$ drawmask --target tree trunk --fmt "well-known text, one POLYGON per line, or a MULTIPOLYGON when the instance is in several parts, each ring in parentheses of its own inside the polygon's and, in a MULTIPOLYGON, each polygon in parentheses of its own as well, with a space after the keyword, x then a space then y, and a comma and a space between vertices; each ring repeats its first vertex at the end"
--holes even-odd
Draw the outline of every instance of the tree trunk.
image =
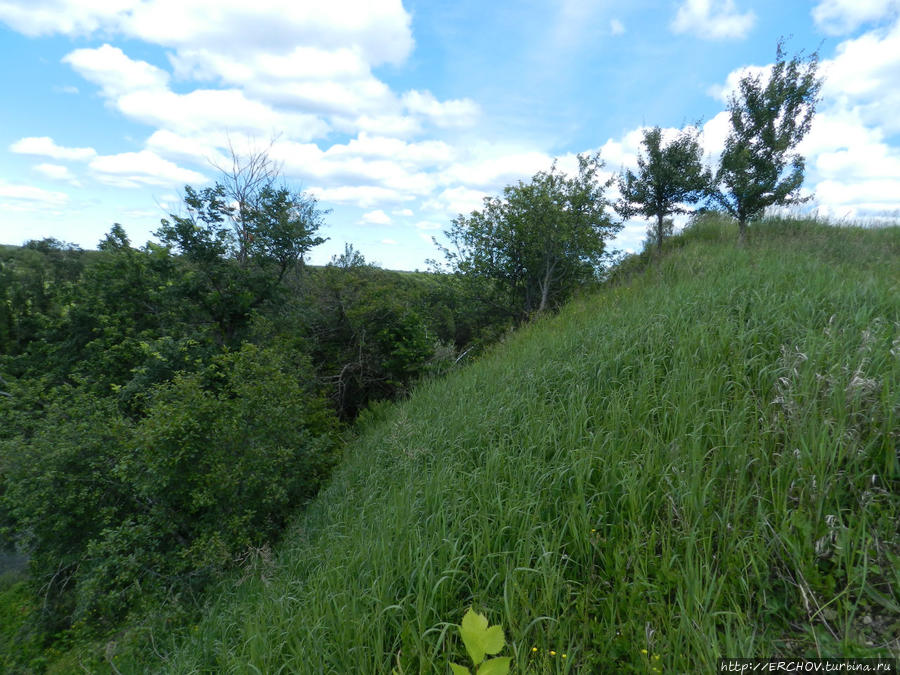
POLYGON ((664 231, 664 216, 661 212, 657 216, 657 236, 658 254, 660 258, 662 255, 662 251, 664 231))
POLYGON ((739 245, 744 246, 746 239, 746 218, 739 218, 739 245))
POLYGON ((555 266, 548 263, 546 267, 543 280, 540 284, 541 290, 541 301, 538 309, 538 313, 542 313, 547 307, 549 295, 549 291, 552 279, 552 273, 555 266))

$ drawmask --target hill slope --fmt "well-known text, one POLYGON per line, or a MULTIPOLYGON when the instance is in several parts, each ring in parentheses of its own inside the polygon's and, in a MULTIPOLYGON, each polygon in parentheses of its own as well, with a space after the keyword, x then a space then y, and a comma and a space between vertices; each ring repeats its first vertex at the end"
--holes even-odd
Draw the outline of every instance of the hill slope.
MULTIPOLYGON (((419 388, 409 401, 373 413, 332 482, 301 519, 274 560, 258 554, 240 583, 231 582, 166 666, 170 672, 447 672, 448 659, 465 660, 455 625, 471 604, 505 629, 515 672, 648 672, 711 672, 719 656, 900 655, 900 472, 897 455, 900 391, 900 229, 873 231, 780 221, 758 226, 743 249, 728 226, 706 223, 678 239, 662 262, 519 332, 473 366, 419 388)), ((145 666, 121 664, 122 673, 145 666)))

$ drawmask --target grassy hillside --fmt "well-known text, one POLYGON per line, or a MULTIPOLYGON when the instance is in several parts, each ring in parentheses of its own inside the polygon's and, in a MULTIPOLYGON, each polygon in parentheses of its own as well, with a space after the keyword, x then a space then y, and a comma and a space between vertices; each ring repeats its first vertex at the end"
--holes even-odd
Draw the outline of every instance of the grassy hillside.
MULTIPOLYGON (((535 323, 506 340, 474 366, 420 387, 408 402, 371 413, 332 482, 297 524, 279 553, 250 555, 242 577, 224 585, 204 620, 182 636, 154 636, 160 654, 178 637, 182 644, 164 663, 169 672, 446 673, 448 660, 466 660, 455 626, 471 604, 505 629, 515 672, 711 672, 718 656, 900 655, 900 466, 900 228, 870 231, 785 221, 758 225, 741 249, 730 226, 707 222, 675 240, 661 264, 633 270, 627 280, 568 306, 560 316, 535 323)), ((114 656, 120 672, 143 672, 149 664, 114 656)))

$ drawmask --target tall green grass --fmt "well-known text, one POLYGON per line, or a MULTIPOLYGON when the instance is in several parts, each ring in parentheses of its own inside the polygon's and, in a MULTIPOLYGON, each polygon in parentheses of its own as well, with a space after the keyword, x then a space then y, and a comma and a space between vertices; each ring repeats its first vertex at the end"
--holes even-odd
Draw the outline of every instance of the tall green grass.
POLYGON ((713 672, 717 657, 900 655, 900 469, 898 465, 900 386, 900 228, 870 231, 786 220, 759 225, 743 248, 727 225, 706 221, 671 242, 661 262, 630 270, 629 278, 521 330, 471 367, 421 386, 408 401, 370 413, 332 481, 301 517, 274 558, 258 555, 241 576, 222 586, 203 620, 178 638, 179 649, 165 653, 172 635, 153 636, 160 652, 115 665, 121 673, 161 669, 175 673, 446 673, 448 660, 465 660, 456 625, 470 604, 504 627, 514 672, 713 672))

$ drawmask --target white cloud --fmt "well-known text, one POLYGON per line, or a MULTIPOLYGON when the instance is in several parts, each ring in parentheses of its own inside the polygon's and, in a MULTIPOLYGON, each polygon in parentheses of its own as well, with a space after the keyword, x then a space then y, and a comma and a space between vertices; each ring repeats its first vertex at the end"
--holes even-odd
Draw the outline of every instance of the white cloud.
POLYGON ((706 93, 724 103, 728 103, 732 95, 738 92, 740 82, 745 76, 760 77, 762 83, 767 83, 772 70, 772 64, 761 66, 750 65, 739 68, 729 73, 724 84, 715 84, 708 87, 706 93))
POLYGON ((874 22, 888 18, 895 19, 900 11, 900 0, 821 0, 812 11, 812 16, 816 24, 826 32, 834 35, 848 33, 853 31, 865 23, 874 22))
POLYGON ((383 210, 380 209, 372 211, 363 214, 361 218, 361 222, 367 224, 387 225, 391 223, 391 219, 383 210))
POLYGON ((83 76, 101 87, 102 94, 119 110, 129 118, 155 127, 184 135, 220 134, 223 129, 265 137, 280 129, 291 129, 294 137, 307 139, 323 134, 327 129, 327 124, 312 115, 280 112, 265 104, 248 98, 242 91, 235 89, 197 89, 183 95, 170 90, 168 73, 148 63, 131 59, 117 48, 104 45, 95 49, 78 49, 62 59, 83 76))
POLYGON ((154 92, 166 90, 170 75, 165 71, 146 62, 132 60, 119 48, 104 43, 101 47, 77 49, 63 57, 62 62, 71 66, 84 78, 100 86, 105 97, 115 99, 131 92, 148 90, 154 92))
POLYGON ((410 143, 399 139, 362 133, 356 138, 352 139, 345 145, 335 144, 328 149, 327 154, 336 157, 360 157, 368 159, 391 159, 414 166, 431 166, 449 163, 456 155, 453 147, 442 141, 433 140, 410 143))
POLYGON ((708 157, 711 156, 716 163, 724 149, 726 140, 731 127, 730 124, 730 115, 726 110, 718 113, 712 118, 704 124, 701 140, 704 150, 708 157))
POLYGON ((148 150, 137 152, 130 152, 98 157, 90 162, 89 167, 100 182, 119 187, 137 187, 144 185, 167 186, 171 187, 186 184, 201 184, 207 181, 206 177, 197 172, 182 168, 148 150))
POLYGON ((89 160, 97 154, 93 148, 84 147, 80 148, 70 148, 57 145, 51 137, 26 137, 17 141, 10 146, 10 151, 15 153, 50 157, 59 160, 89 160))
POLYGON ((440 223, 432 221, 420 221, 414 224, 416 228, 422 230, 438 230, 444 228, 445 224, 440 223))
POLYGON ((79 90, 76 86, 68 85, 61 86, 54 86, 53 91, 60 93, 66 94, 75 95, 79 94, 79 90))
POLYGON ((671 25, 672 30, 677 33, 691 33, 703 39, 716 39, 745 38, 756 22, 755 12, 749 11, 740 13, 733 0, 683 0, 671 25))
POLYGON ((5 200, 4 205, 16 210, 35 210, 43 207, 54 208, 62 206, 68 202, 69 196, 65 193, 54 191, 50 191, 34 186, 18 184, 11 184, 0 178, 0 199, 5 200))
POLYGON ((834 59, 823 61, 821 70, 825 77, 822 95, 826 103, 856 112, 864 123, 882 128, 887 134, 900 132, 900 88, 896 87, 900 79, 900 20, 886 30, 875 30, 838 45, 834 59))
POLYGON ((479 113, 479 107, 475 102, 469 99, 452 99, 441 102, 437 100, 431 92, 412 90, 405 93, 402 98, 405 107, 412 113, 423 116, 436 126, 444 128, 451 127, 467 127, 475 123, 479 113))
POLYGON ((406 208, 402 209, 398 209, 393 211, 394 215, 405 217, 411 217, 415 214, 411 209, 406 208))
POLYGON ((411 201, 415 198, 400 191, 378 186, 366 185, 352 185, 327 188, 316 186, 310 187, 307 191, 322 202, 353 205, 365 209, 384 204, 396 204, 411 201))
POLYGON ((335 117, 331 121, 335 128, 348 133, 365 132, 375 135, 388 136, 403 138, 408 138, 418 133, 423 129, 420 120, 410 116, 401 114, 376 114, 374 115, 361 115, 357 117, 335 117))
POLYGON ((423 206, 424 210, 430 210, 453 217, 459 214, 467 214, 482 207, 484 197, 488 196, 487 192, 464 187, 458 186, 445 189, 434 197, 424 202, 423 206))
POLYGON ((510 148, 487 144, 473 149, 471 158, 457 163, 442 173, 442 182, 483 189, 484 193, 494 192, 517 180, 529 178, 537 172, 549 169, 553 158, 542 152, 520 148, 510 148))
POLYGON ((412 50, 411 18, 399 0, 258 0, 250 10, 244 0, 90 0, 0 0, 0 20, 29 35, 56 34, 135 38, 168 48, 175 79, 215 83, 214 87, 175 94, 169 84, 172 75, 160 67, 130 58, 114 46, 75 50, 63 59, 88 80, 97 84, 110 104, 132 119, 162 129, 193 134, 217 126, 262 135, 286 129, 292 139, 310 140, 324 135, 332 128, 351 135, 361 131, 407 137, 421 131, 423 121, 445 129, 472 124, 479 107, 469 99, 438 100, 428 92, 409 92, 403 99, 371 73, 374 66, 402 63, 412 50))
POLYGON ((624 24, 621 20, 617 19, 611 19, 610 24, 610 31, 612 35, 621 35, 625 33, 626 29, 624 24))
POLYGON ((209 164, 224 166, 227 162, 226 157, 219 149, 227 147, 228 141, 227 133, 219 132, 207 134, 197 134, 189 136, 163 129, 154 132, 145 142, 145 148, 160 156, 175 161, 189 162, 200 165, 209 164))
POLYGON ((256 52, 262 50, 283 53, 298 44, 328 49, 337 44, 352 44, 370 64, 401 63, 412 49, 411 18, 399 0, 256 0, 251 8, 242 0, 89 0, 0 0, 0 19, 16 30, 30 36, 61 33, 67 35, 117 34, 172 48, 203 48, 226 53, 256 52))
POLYGON ((608 168, 617 171, 623 168, 635 170, 637 166, 637 157, 643 137, 644 127, 638 127, 627 132, 618 139, 609 139, 600 149, 602 159, 606 162, 608 168))
POLYGON ((396 241, 392 239, 386 238, 381 240, 382 245, 383 244, 390 245, 397 245, 397 241, 396 241))
POLYGON ((42 163, 33 167, 35 171, 46 177, 54 180, 65 181, 77 186, 79 183, 67 166, 47 163, 42 163))

